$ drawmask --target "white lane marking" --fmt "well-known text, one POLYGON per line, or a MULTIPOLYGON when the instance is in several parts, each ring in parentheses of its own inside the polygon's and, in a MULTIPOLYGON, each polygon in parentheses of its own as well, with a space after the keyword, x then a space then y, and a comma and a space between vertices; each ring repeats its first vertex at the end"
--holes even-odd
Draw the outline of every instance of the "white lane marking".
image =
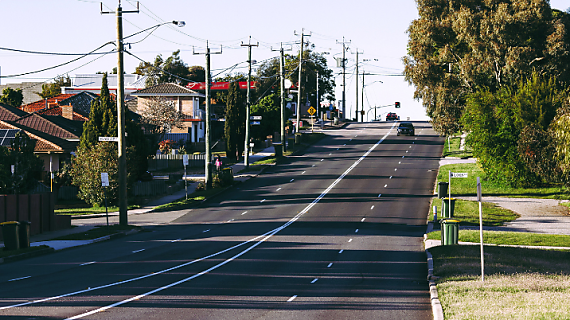
POLYGON ((387 185, 386 183, 384 187, 385 187, 386 189, 387 185))
POLYGON ((241 213, 241 215, 244 215, 249 212, 247 211, 243 211, 245 212, 241 213))
POLYGON ((361 221, 362 222, 364 222, 366 218, 362 218, 361 221))
POLYGON ((297 296, 298 295, 293 295, 292 297, 287 300, 287 302, 292 302, 297 296))
POLYGON ((142 249, 138 250, 132 251, 132 253, 136 253, 140 252, 145 251, 145 249, 142 249))
POLYGON ((381 197, 382 194, 380 194, 379 193, 378 198, 381 197))
POLYGON ((403 159, 405 156, 402 156, 403 159))
POLYGON ((393 177, 394 176, 390 176, 389 179, 392 179, 393 177))
POLYGON ((233 220, 235 219, 231 219, 226 222, 228 223, 235 221, 233 220))
POLYGON ((339 253, 343 253, 344 250, 342 248, 339 252, 339 253))
POLYGON ((401 161, 399 161, 399 164, 401 164, 401 161))
POLYGON ((395 168, 395 171, 397 171, 397 168, 395 168))
POLYGON ((8 280, 8 282, 21 280, 26 279, 32 277, 30 276, 26 276, 24 277, 16 278, 8 280))
POLYGON ((410 151, 406 150, 406 154, 407 153, 410 151))
POLYGON ((312 166, 313 167, 315 167, 314 163, 312 166))
POLYGON ((327 267, 328 268, 330 268, 333 264, 334 263, 329 263, 327 267))
POLYGON ((306 171, 304 171, 300 174, 305 174, 306 171))
POLYGON ((371 210, 374 209, 375 206, 373 204, 371 207, 371 210))
POLYGON ((321 162, 325 160, 323 159, 320 160, 321 162))
POLYGON ((346 144, 343 144, 343 146, 346 146, 346 144))
POLYGON ((313 284, 318 281, 318 278, 316 278, 312 280, 311 283, 312 284, 313 284))
POLYGON ((356 228, 355 233, 358 233, 359 229, 357 229, 356 228))
POLYGON ((410 149, 412 146, 409 146, 410 149))
POLYGON ((279 188, 275 191, 279 191, 283 188, 279 188))
POLYGON ((333 153, 329 153, 329 156, 333 155, 331 154, 333 153))
POLYGON ((206 233, 210 231, 210 229, 206 229, 208 230, 204 230, 203 233, 206 233))
POLYGON ((353 239, 352 238, 348 240, 349 243, 352 242, 353 239))
POLYGON ((312 202, 294 217, 281 226, 251 239, 210 255, 169 268, 138 277, 118 282, 78 291, 28 302, 0 307, 1 310, 45 302, 62 298, 76 295, 100 289, 119 285, 147 278, 161 274, 187 266, 219 255, 255 241, 255 243, 232 257, 217 264, 212 267, 192 276, 134 297, 72 317, 67 319, 78 319, 113 308, 161 291, 196 278, 208 273, 238 258, 256 247, 270 238, 277 233, 286 228, 295 222, 306 213, 324 197, 380 144, 389 136, 395 125, 395 122, 386 135, 381 138, 375 145, 371 146, 369 150, 344 172, 312 202))
POLYGON ((259 202, 262 203, 266 201, 266 199, 264 199, 259 202))
POLYGON ((95 261, 90 261, 92 262, 88 262, 80 264, 80 266, 83 266, 93 264, 97 262, 95 261))
POLYGON ((352 137, 351 139, 348 141, 352 141, 352 137))
POLYGON ((177 238, 179 239, 172 240, 171 243, 177 242, 181 240, 181 238, 177 238))
POLYGON ((293 182, 294 180, 295 179, 291 179, 290 182, 293 182))
POLYGON ((338 151, 340 148, 335 149, 338 151))

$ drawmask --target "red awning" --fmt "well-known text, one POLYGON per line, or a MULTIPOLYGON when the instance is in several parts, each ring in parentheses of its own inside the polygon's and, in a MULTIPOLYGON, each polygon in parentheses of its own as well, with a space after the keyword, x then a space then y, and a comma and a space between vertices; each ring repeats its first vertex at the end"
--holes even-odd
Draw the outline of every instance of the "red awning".
MULTIPOLYGON (((228 90, 230 82, 213 82, 210 88, 212 90, 228 90)), ((193 82, 195 83, 190 83, 185 87, 192 90, 205 90, 206 88, 206 83, 204 82, 193 82)), ((240 89, 247 89, 247 81, 241 81, 243 82, 239 82, 239 85, 240 89)), ((250 88, 252 89, 256 89, 256 86, 257 82, 251 80, 250 84, 250 88)))

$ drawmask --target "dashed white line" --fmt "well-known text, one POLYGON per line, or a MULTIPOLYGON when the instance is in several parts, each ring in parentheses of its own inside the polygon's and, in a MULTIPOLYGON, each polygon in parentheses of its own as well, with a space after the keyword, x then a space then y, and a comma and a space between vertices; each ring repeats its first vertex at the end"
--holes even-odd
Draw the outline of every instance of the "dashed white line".
POLYGON ((343 144, 343 146, 346 146, 346 144, 343 144))
POLYGON ((358 233, 359 229, 357 229, 356 228, 355 233, 358 233))
POLYGON ((333 155, 331 154, 333 153, 329 153, 329 156, 333 155))
POLYGON ((26 279, 32 277, 30 276, 26 276, 24 277, 16 278, 8 280, 8 282, 21 280, 26 279))
POLYGON ((245 215, 248 211, 243 211, 245 212, 241 213, 241 215, 245 215))
POLYGON ((276 189, 276 191, 279 191, 283 188, 279 187, 281 188, 276 189))
POLYGON ((136 253, 141 252, 147 250, 145 249, 142 249, 138 250, 132 251, 132 253, 136 253))
POLYGON ((389 179, 392 179, 393 177, 394 176, 390 176, 389 179))
POLYGON ((410 151, 406 150, 406 154, 407 153, 410 151))
POLYGON ((330 268, 333 264, 334 263, 329 263, 327 267, 328 268, 330 268))
POLYGON ((373 204, 371 207, 371 210, 374 209, 375 206, 373 204))
POLYGON ((397 171, 397 168, 395 168, 395 171, 397 171))
POLYGON ((343 253, 344 250, 342 248, 339 252, 340 253, 338 254, 343 253))
POLYGON ((386 189, 387 185, 386 183, 384 187, 385 187, 386 189))
POLYGON ((379 193, 378 198, 382 196, 382 194, 380 194, 379 193))
POLYGON ((233 220, 235 219, 231 219, 226 222, 228 223, 235 221, 233 220))
POLYGON ((203 233, 206 233, 210 231, 210 229, 206 229, 208 230, 204 230, 203 233))
POLYGON ((314 163, 312 166, 313 167, 315 167, 314 163))
POLYGON ((290 182, 293 182, 294 180, 295 179, 291 179, 290 182))
POLYGON ((352 238, 348 240, 349 243, 352 242, 353 239, 352 238))
POLYGON ((399 164, 401 164, 401 161, 399 161, 399 164))
POLYGON ((362 222, 364 222, 366 218, 362 218, 361 221, 362 222))
POLYGON ((90 261, 92 262, 88 262, 80 264, 80 266, 83 266, 93 264, 97 262, 95 261, 90 261))
POLYGON ((300 174, 305 174, 306 171, 304 171, 300 174))
POLYGON ((298 296, 296 295, 293 296, 287 300, 287 302, 291 302, 298 296))
POLYGON ((402 158, 405 158, 405 156, 402 156, 402 158))
POLYGON ((177 242, 181 240, 179 237, 178 239, 172 240, 171 243, 177 242))
POLYGON ((259 202, 262 203, 266 201, 266 199, 264 199, 259 202))
POLYGON ((318 281, 318 278, 316 278, 312 280, 311 283, 312 284, 313 284, 318 281))
POLYGON ((340 148, 335 149, 338 151, 340 148))

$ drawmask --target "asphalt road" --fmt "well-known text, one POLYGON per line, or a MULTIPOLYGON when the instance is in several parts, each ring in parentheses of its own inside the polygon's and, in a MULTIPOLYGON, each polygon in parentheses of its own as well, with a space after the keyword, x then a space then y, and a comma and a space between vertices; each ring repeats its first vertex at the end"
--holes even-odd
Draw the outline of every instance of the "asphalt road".
POLYGON ((432 319, 428 289, 426 258, 421 242, 443 142, 426 123, 416 123, 416 137, 397 136, 393 123, 352 124, 345 129, 328 132, 329 136, 303 154, 289 159, 287 164, 277 166, 192 210, 168 225, 156 226, 136 235, 64 251, 38 258, 0 265, 0 318, 29 319, 398 319, 432 319))

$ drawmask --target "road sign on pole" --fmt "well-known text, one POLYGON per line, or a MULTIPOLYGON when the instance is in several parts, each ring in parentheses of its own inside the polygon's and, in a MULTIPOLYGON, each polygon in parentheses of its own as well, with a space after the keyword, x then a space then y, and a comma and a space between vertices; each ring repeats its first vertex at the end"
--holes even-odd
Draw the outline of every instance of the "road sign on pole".
POLYGON ((454 178, 466 178, 468 177, 468 173, 461 173, 451 172, 451 177, 454 178))
POLYGON ((313 116, 315 114, 316 110, 315 108, 311 106, 308 110, 307 110, 310 115, 313 116))
POLYGON ((99 136, 98 141, 103 142, 101 141, 112 142, 117 142, 119 141, 119 137, 100 137, 99 136))

